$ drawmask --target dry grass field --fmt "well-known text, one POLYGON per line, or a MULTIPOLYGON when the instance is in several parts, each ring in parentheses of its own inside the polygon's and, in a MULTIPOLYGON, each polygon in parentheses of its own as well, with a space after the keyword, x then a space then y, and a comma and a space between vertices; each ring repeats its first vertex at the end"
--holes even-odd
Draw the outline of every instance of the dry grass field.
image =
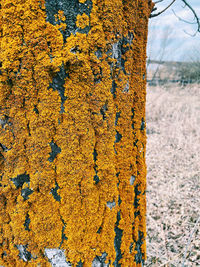
POLYGON ((148 173, 147 177, 148 181, 147 194, 147 207, 148 211, 147 218, 147 251, 148 259, 144 266, 161 267, 191 267, 200 266, 200 85, 187 86, 182 88, 176 85, 161 87, 147 87, 147 108, 146 112, 147 130, 147 153, 146 157, 148 173))

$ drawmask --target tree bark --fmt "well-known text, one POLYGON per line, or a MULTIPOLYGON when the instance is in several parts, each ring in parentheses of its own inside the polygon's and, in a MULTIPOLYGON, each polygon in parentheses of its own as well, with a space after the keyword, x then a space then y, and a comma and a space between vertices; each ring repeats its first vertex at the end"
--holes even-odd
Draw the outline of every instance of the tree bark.
POLYGON ((1 62, 0 127, 0 161, 1 167, 0 190, 0 256, 0 265, 5 266, 121 266, 142 266, 146 256, 145 247, 145 222, 146 202, 145 198, 146 180, 145 152, 146 142, 145 117, 146 75, 146 48, 148 20, 152 7, 151 1, 147 0, 28 0, 1 0, 1 45, 0 58, 1 62))

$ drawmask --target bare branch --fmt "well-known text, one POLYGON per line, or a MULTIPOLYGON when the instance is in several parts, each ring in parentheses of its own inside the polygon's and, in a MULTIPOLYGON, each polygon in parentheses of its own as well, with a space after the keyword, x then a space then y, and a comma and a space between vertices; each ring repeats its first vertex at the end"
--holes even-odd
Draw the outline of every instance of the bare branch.
MULTIPOLYGON (((172 11, 174 14, 179 20, 192 25, 197 24, 196 20, 195 22, 191 22, 184 19, 183 19, 177 15, 173 9, 172 10, 172 11)), ((198 31, 199 30, 194 31, 196 32, 192 34, 188 32, 185 30, 183 30, 186 34, 191 36, 192 37, 196 36, 196 35, 198 31)))
MULTIPOLYGON (((197 30, 196 33, 192 36, 196 35, 197 32, 200 32, 200 19, 197 14, 195 10, 194 10, 190 4, 188 4, 188 2, 186 0, 182 0, 182 1, 185 5, 186 6, 190 9, 194 16, 194 18, 196 21, 197 26, 197 30)), ((186 21, 184 21, 187 23, 190 23, 186 21)))
POLYGON ((178 16, 174 10, 172 8, 172 11, 174 14, 179 20, 189 24, 194 24, 192 25, 196 24, 196 20, 195 22, 191 22, 184 19, 178 16))
POLYGON ((190 37, 195 37, 198 32, 198 30, 196 30, 196 32, 192 34, 188 32, 185 30, 183 30, 186 34, 192 36, 190 37))
POLYGON ((186 0, 182 0, 182 1, 184 4, 184 8, 187 7, 188 7, 194 16, 194 20, 196 21, 193 22, 186 20, 178 16, 172 8, 172 11, 177 18, 181 21, 186 22, 184 23, 190 24, 192 25, 197 24, 197 31, 196 29, 195 33, 192 34, 184 30, 185 33, 193 37, 199 32, 200 32, 200 19, 197 14, 195 10, 192 8, 190 4, 188 4, 186 0))
POLYGON ((165 1, 163 0, 157 0, 159 1, 155 1, 154 4, 155 4, 165 1))
MULTIPOLYGON (((177 15, 174 10, 172 10, 174 14, 179 20, 189 24, 196 24, 197 26, 197 31, 196 29, 195 33, 191 34, 185 31, 184 32, 189 35, 191 36, 195 36, 199 31, 200 34, 200 16, 199 18, 195 10, 187 1, 188 0, 181 0, 184 4, 184 8, 187 7, 192 13, 194 17, 194 22, 189 21, 182 18, 177 15)), ((157 6, 156 8, 155 5, 151 12, 150 17, 151 18, 156 17, 163 13, 172 6, 172 4, 177 0, 172 0, 172 2, 165 8, 161 11, 157 13, 155 13, 153 12, 157 10, 157 6), (155 14, 152 14, 153 13, 155 14)), ((159 0, 155 1, 155 4, 165 1, 163 0, 159 0)))
MULTIPOLYGON (((177 0, 173 0, 166 8, 159 12, 155 14, 151 14, 150 17, 151 18, 158 16, 163 13, 171 6, 172 6, 172 4, 177 0)), ((157 3, 160 2, 162 2, 162 0, 161 1, 157 1, 157 3)), ((183 1, 184 0, 182 0, 182 1, 183 1)), ((154 10, 153 9, 153 11, 154 11, 154 10)))

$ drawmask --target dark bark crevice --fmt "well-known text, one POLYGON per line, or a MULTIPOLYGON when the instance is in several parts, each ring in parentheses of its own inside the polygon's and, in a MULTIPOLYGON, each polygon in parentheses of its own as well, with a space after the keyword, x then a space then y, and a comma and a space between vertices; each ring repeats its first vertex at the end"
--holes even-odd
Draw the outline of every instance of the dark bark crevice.
POLYGON ((28 251, 27 250, 28 245, 16 245, 16 246, 19 251, 19 256, 22 260, 26 262, 31 260, 31 258, 33 258, 30 252, 28 251))
POLYGON ((63 218, 62 217, 61 215, 61 220, 63 224, 62 232, 61 241, 59 247, 60 249, 62 245, 64 241, 64 240, 68 240, 68 239, 65 234, 64 232, 66 227, 66 224, 63 218))
POLYGON ((136 249, 137 253, 135 256, 135 262, 138 264, 142 263, 143 265, 144 263, 144 255, 141 250, 141 247, 143 243, 144 238, 144 234, 140 231, 138 233, 138 240, 136 242, 135 251, 136 249))
POLYGON ((50 146, 51 146, 51 150, 53 150, 49 153, 50 155, 51 156, 47 159, 51 162, 53 162, 57 155, 61 152, 61 148, 57 146, 57 144, 55 142, 51 141, 50 146))
POLYGON ((119 264, 119 260, 122 258, 121 249, 121 241, 123 233, 123 229, 122 231, 118 226, 119 226, 119 222, 121 218, 120 211, 118 211, 117 216, 117 221, 115 226, 115 230, 114 228, 116 234, 115 237, 114 242, 114 246, 116 253, 116 258, 114 264, 115 267, 121 267, 121 264, 119 264))
POLYGON ((106 102, 100 110, 101 115, 103 116, 103 120, 107 119, 106 118, 106 112, 108 109, 108 103, 106 100, 106 102))
POLYGON ((12 182, 13 182, 17 189, 23 186, 24 183, 29 183, 30 181, 30 176, 28 174, 24 173, 25 174, 17 175, 17 177, 13 178, 11 178, 12 182))
POLYGON ((28 213, 27 212, 24 225, 25 229, 25 230, 30 231, 29 225, 30 223, 30 218, 28 213))
POLYGON ((116 112, 115 122, 115 126, 117 126, 118 120, 120 118, 121 112, 116 112))
POLYGON ((98 184, 100 180, 98 174, 96 160, 97 162, 97 157, 98 155, 96 150, 94 147, 93 157, 95 165, 94 166, 95 174, 93 179, 95 182, 95 184, 98 184))
POLYGON ((60 202, 61 200, 60 194, 59 196, 57 191, 59 188, 57 181, 55 181, 55 187, 51 189, 51 192, 55 200, 60 202))
POLYGON ((21 190, 21 195, 24 199, 25 200, 29 199, 29 195, 33 193, 33 190, 29 188, 25 188, 21 190))
POLYGON ((64 113, 65 112, 64 108, 64 104, 67 98, 65 95, 65 88, 64 86, 66 77, 68 77, 68 73, 67 75, 64 65, 63 64, 60 68, 60 71, 56 73, 52 80, 52 84, 51 82, 48 89, 53 88, 54 91, 58 90, 61 100, 61 108, 60 113, 64 113))
POLYGON ((138 197, 141 193, 142 192, 138 190, 139 185, 138 184, 135 186, 134 193, 135 191, 134 205, 134 206, 136 210, 139 206, 139 201, 138 197))
POLYGON ((115 135, 116 138, 115 143, 121 142, 120 141, 122 137, 122 136, 116 129, 116 137, 115 135))
POLYGON ((140 130, 144 130, 145 128, 145 121, 143 117, 141 121, 141 126, 140 130))

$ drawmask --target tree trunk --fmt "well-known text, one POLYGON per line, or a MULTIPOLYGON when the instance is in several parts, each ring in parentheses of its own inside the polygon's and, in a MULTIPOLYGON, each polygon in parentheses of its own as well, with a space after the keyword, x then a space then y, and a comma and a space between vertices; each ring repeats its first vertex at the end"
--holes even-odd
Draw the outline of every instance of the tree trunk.
POLYGON ((146 179, 145 152, 146 141, 145 118, 146 73, 145 68, 148 18, 152 7, 151 1, 146 0, 1 0, 1 48, 0 57, 1 61, 0 130, 0 159, 1 169, 0 192, 0 265, 5 266, 94 266, 142 266, 145 259, 145 217, 146 203, 145 199, 146 179))

